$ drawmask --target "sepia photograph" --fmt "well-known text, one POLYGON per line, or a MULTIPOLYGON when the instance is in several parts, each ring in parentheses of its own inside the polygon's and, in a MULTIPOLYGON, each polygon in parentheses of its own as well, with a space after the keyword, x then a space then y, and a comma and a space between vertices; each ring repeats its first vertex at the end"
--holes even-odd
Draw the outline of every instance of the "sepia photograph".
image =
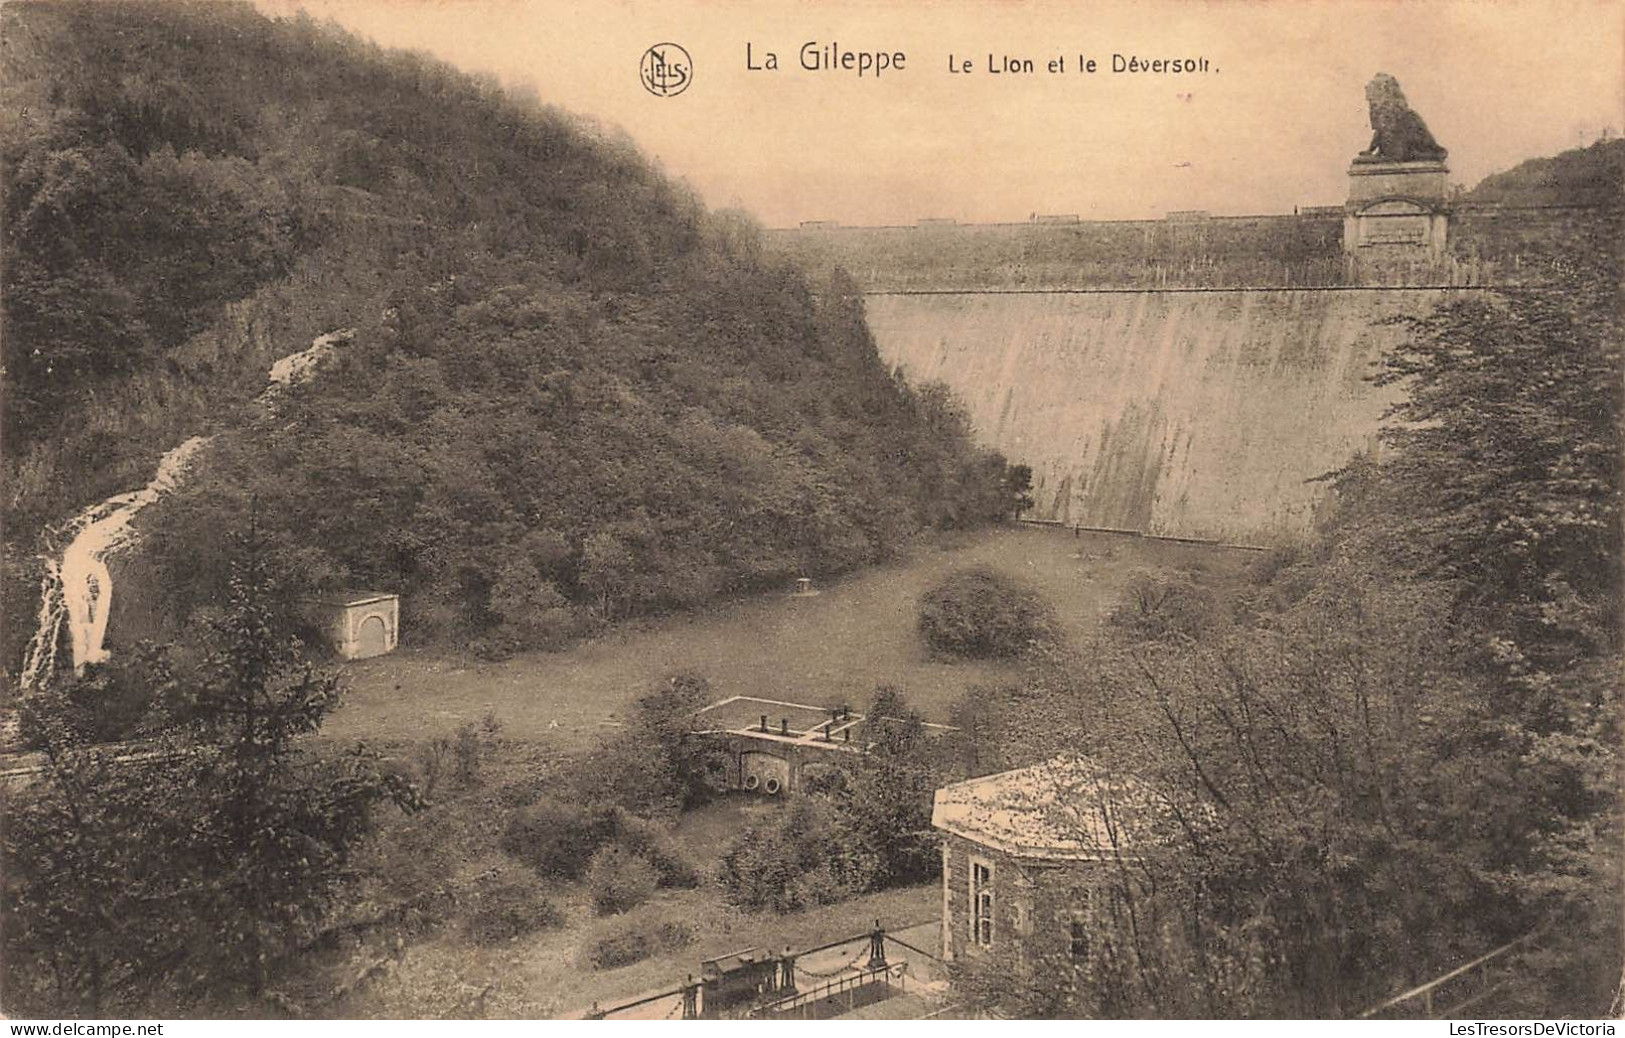
POLYGON ((1625 401, 1625 3, 1599 0, 10 0, 0 3, 0 1011, 10 1034, 137 1038, 406 1026, 436 1035, 480 1021, 911 1021, 956 1027, 1083 1019, 1138 1034, 1174 1021, 1292 1035, 1308 1020, 1438 1035, 1611 1036, 1625 1011, 1625 789, 1622 785, 1622 405, 1625 401))

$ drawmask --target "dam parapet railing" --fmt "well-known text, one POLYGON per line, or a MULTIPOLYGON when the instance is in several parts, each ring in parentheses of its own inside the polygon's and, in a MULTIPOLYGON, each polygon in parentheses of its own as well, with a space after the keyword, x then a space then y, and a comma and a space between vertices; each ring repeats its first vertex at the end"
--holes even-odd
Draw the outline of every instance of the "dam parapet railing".
POLYGON ((1498 287, 1539 282, 1601 225, 1597 206, 1549 206, 1458 203, 1449 210, 1450 229, 1445 253, 1437 261, 1373 265, 1343 251, 1344 207, 1314 207, 1290 215, 1234 216, 1176 213, 1163 220, 1086 221, 977 224, 926 221, 913 225, 847 227, 826 222, 767 232, 768 247, 815 274, 843 267, 866 293, 1080 290, 1261 289, 1284 290, 1359 287, 1498 287))

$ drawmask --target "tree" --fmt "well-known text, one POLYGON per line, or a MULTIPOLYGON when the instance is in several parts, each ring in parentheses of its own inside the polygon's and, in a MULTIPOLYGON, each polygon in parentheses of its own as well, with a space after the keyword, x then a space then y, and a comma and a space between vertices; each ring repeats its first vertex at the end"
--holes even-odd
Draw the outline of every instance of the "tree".
POLYGON ((8 798, 4 845, 3 954, 0 959, 8 1012, 40 1017, 62 1013, 102 1016, 113 1006, 141 1005, 154 961, 160 961, 181 935, 171 910, 184 899, 168 881, 153 876, 156 843, 170 839, 165 800, 169 784, 153 784, 145 770, 123 765, 85 740, 69 718, 71 709, 54 690, 45 690, 23 704, 23 712, 47 763, 44 788, 8 798))
POLYGON ((786 912, 839 901, 868 889, 874 881, 876 864, 868 848, 854 841, 840 838, 841 822, 836 810, 825 797, 798 797, 782 811, 746 827, 733 839, 721 858, 717 877, 729 901, 740 906, 786 912))
POLYGON ((369 829, 373 805, 392 796, 403 806, 412 806, 412 791, 379 768, 377 757, 360 750, 324 760, 304 753, 294 740, 314 733, 339 702, 341 688, 335 675, 316 672, 304 659, 297 644, 275 639, 274 585, 252 522, 232 582, 228 609, 215 627, 220 647, 204 663, 197 697, 188 717, 196 741, 184 768, 199 800, 188 849, 203 874, 218 877, 199 886, 204 918, 214 921, 213 943, 218 968, 245 980, 254 995, 263 990, 269 966, 311 930, 336 896, 350 851, 369 829))
POLYGON ((1595 652, 1616 650, 1619 629, 1621 392, 1619 377, 1625 338, 1616 268, 1574 272, 1553 285, 1456 300, 1410 323, 1410 337, 1386 359, 1378 383, 1402 385, 1407 391, 1382 436, 1397 452, 1383 467, 1384 502, 1393 508, 1390 523, 1373 523, 1376 535, 1398 532, 1407 557, 1426 572, 1460 583, 1463 606, 1491 613, 1506 646, 1505 666, 1554 673, 1595 652))
POLYGON ((1531 988, 1574 989, 1581 973, 1592 989, 1618 981, 1618 958, 1576 971, 1577 961, 1599 961, 1584 948, 1619 948, 1619 718, 1621 534, 1621 385, 1620 212, 1616 207, 1597 220, 1595 247, 1574 249, 1545 285, 1455 300, 1410 323, 1411 336, 1387 359, 1379 381, 1407 389, 1384 436, 1395 452, 1375 471, 1344 479, 1339 489, 1368 499, 1349 520, 1341 536, 1358 550, 1448 582, 1454 592, 1454 616, 1446 632, 1461 649, 1461 676, 1486 691, 1486 711, 1501 726, 1491 742, 1525 778, 1507 816, 1505 837, 1515 850, 1488 865, 1518 895, 1522 910, 1556 922, 1543 969, 1527 971, 1531 988))
POLYGON ((1052 609, 1035 590, 988 567, 980 566, 954 571, 920 597, 916 625, 931 650, 949 656, 991 658, 1016 656, 1047 640, 1053 628, 1052 609))
POLYGON ((926 734, 920 715, 908 706, 900 689, 890 686, 878 687, 866 718, 865 735, 870 744, 851 767, 844 794, 837 801, 841 830, 877 863, 872 882, 879 887, 923 881, 940 869, 939 840, 930 822, 934 793, 943 781, 936 750, 926 734))
POLYGON ((297 644, 279 640, 274 631, 274 584, 253 525, 240 542, 227 609, 215 625, 215 648, 196 671, 178 676, 161 690, 168 721, 149 743, 109 752, 89 743, 70 725, 72 714, 48 696, 31 705, 48 764, 43 788, 12 813, 6 836, 8 900, 7 966, 44 1005, 104 1012, 111 1006, 174 1006, 205 992, 215 996, 236 986, 257 997, 276 968, 310 938, 341 891, 350 854, 369 831, 374 807, 385 800, 415 808, 415 791, 361 747, 340 755, 322 751, 308 741, 339 701, 340 683, 304 662, 297 644), (39 975, 49 964, 55 983, 39 975))
POLYGON ((585 541, 582 553, 581 580, 583 587, 597 598, 599 611, 608 618, 615 614, 617 601, 624 601, 635 571, 635 560, 632 554, 613 534, 601 531, 590 535, 585 541))
POLYGON ((1005 485, 1013 507, 1013 517, 1019 519, 1021 514, 1033 508, 1035 502, 1032 493, 1032 469, 1028 464, 1010 465, 1006 471, 1005 485))

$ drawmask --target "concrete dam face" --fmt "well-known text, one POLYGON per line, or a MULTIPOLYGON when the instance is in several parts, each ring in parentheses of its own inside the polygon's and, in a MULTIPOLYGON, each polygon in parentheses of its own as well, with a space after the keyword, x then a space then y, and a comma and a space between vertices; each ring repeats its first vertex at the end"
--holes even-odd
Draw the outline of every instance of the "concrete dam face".
POLYGON ((1035 517, 1150 534, 1257 544, 1279 543, 1306 532, 1325 488, 1306 481, 1343 465, 1361 449, 1375 449, 1379 420, 1394 394, 1366 381, 1383 351, 1404 333, 1384 319, 1427 312, 1449 289, 1323 288, 1299 289, 1177 289, 1011 292, 875 293, 866 296, 868 321, 883 359, 902 367, 911 381, 943 380, 962 398, 982 441, 1034 469, 1035 517))
MULTIPOLYGON (((962 399, 982 441, 1034 469, 1034 517, 1147 534, 1262 545, 1296 539, 1310 529, 1326 487, 1309 481, 1345 465, 1359 450, 1375 450, 1382 417, 1401 389, 1372 385, 1375 362, 1407 332, 1389 318, 1424 315, 1448 295, 1540 282, 1610 226, 1598 206, 1475 202, 1450 188, 1445 154, 1418 119, 1396 121, 1390 106, 1373 108, 1374 144, 1348 165, 1349 196, 1343 204, 1302 206, 1290 215, 1218 216, 1195 210, 1170 212, 1161 220, 1093 221, 1070 214, 1033 215, 1026 224, 960 224, 939 217, 907 225, 861 228, 821 220, 771 233, 769 244, 789 261, 819 276, 843 269, 865 292, 868 322, 882 357, 916 383, 940 379, 962 399)), ((1399 93, 1391 78, 1377 77, 1370 91, 1399 93)))

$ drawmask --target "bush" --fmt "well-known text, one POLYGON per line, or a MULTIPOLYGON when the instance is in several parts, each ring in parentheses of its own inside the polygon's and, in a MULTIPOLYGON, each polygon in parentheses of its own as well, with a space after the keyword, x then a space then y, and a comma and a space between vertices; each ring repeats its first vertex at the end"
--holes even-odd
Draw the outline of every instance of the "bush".
POLYGON ((1146 575, 1134 581, 1108 617, 1109 624, 1139 639, 1163 642, 1196 640, 1223 622, 1222 610, 1211 592, 1182 575, 1166 578, 1146 575))
POLYGON ((1053 625, 1050 607, 1037 593, 983 566, 954 572, 922 596, 918 611, 918 628, 932 651, 945 655, 972 658, 1004 658, 1017 655, 1035 642, 1049 639, 1053 625))
POLYGON ((737 837, 723 856, 718 878, 730 903, 749 908, 769 908, 782 913, 843 900, 870 888, 879 865, 862 847, 862 843, 846 835, 835 810, 822 798, 802 797, 773 819, 749 827, 737 837))
POLYGON ((604 970, 624 967, 659 954, 677 950, 693 943, 696 937, 694 926, 684 921, 644 917, 610 923, 598 931, 589 941, 587 958, 593 969, 604 970))
POLYGON ((726 788, 726 757, 716 739, 695 733, 694 717, 713 698, 705 679, 685 675, 670 678, 639 698, 624 731, 575 763, 569 780, 581 799, 618 806, 642 814, 668 813, 695 807, 726 788))
POLYGON ((516 811, 500 842, 501 849, 532 868, 541 876, 576 879, 587 873, 591 862, 605 848, 614 847, 642 860, 653 870, 656 885, 662 888, 693 888, 700 883, 700 869, 677 848, 660 824, 634 815, 623 808, 603 805, 583 806, 536 795, 531 784, 504 787, 500 795, 505 802, 532 802, 516 811))
POLYGON ((621 810, 615 813, 615 841, 618 846, 647 860, 655 872, 658 886, 662 888, 695 888, 700 882, 699 868, 678 849, 668 834, 659 824, 621 810))
POLYGON ((107 743, 142 737, 171 723, 170 708, 178 706, 184 712, 184 704, 165 702, 163 690, 172 686, 169 647, 140 642, 133 650, 107 662, 88 666, 82 675, 67 674, 48 692, 34 694, 18 713, 19 733, 28 746, 39 749, 43 744, 43 717, 55 718, 87 743, 107 743))
POLYGON ((803 766, 801 790, 806 794, 836 797, 843 795, 849 787, 849 775, 845 768, 839 765, 811 762, 803 766))
POLYGON ((471 941, 480 946, 500 944, 537 931, 562 926, 564 921, 563 914, 556 905, 541 894, 536 882, 505 882, 476 895, 475 905, 465 924, 471 941))
POLYGON ((504 808, 517 809, 529 807, 546 798, 549 790, 557 789, 557 777, 550 774, 531 772, 506 781, 495 790, 496 801, 504 808))
POLYGON ((657 873, 648 859, 617 844, 611 844, 600 849, 593 857, 588 867, 586 880, 596 912, 601 915, 621 914, 647 901, 657 886, 657 873))
POLYGON ((494 751, 499 740, 502 725, 494 712, 488 710, 477 727, 471 722, 466 722, 457 730, 455 743, 453 747, 454 775, 459 784, 466 788, 478 784, 481 762, 494 751))
POLYGON ((563 878, 578 878, 583 874, 596 851, 613 836, 615 827, 614 811, 562 803, 556 800, 544 799, 515 813, 501 840, 501 849, 532 868, 540 875, 563 878))

